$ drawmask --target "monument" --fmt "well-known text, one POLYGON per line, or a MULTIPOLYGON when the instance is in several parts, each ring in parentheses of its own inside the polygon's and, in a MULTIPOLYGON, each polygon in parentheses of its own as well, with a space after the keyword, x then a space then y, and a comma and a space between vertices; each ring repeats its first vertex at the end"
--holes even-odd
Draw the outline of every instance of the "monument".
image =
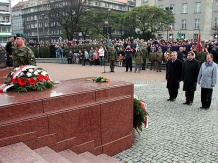
POLYGON ((131 147, 134 139, 133 118, 133 101, 134 87, 132 83, 113 81, 102 83, 97 83, 92 81, 91 78, 83 78, 79 79, 68 80, 62 81, 53 88, 42 91, 22 93, 12 92, 8 92, 0 94, 1 98, 0 103, 0 147, 20 142, 24 143, 32 149, 36 149, 47 146, 49 147, 57 152, 68 149, 78 154, 88 151, 96 155, 104 153, 111 156, 116 154, 131 147))

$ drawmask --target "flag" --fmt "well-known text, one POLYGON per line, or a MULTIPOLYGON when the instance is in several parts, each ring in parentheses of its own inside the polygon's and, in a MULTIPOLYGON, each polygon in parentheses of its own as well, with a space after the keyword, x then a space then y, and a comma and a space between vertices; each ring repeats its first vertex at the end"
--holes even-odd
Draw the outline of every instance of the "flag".
POLYGON ((170 32, 173 32, 173 29, 171 24, 170 28, 170 32))
POLYGON ((197 45, 197 52, 199 53, 200 52, 202 47, 201 46, 201 38, 200 31, 199 31, 197 45))

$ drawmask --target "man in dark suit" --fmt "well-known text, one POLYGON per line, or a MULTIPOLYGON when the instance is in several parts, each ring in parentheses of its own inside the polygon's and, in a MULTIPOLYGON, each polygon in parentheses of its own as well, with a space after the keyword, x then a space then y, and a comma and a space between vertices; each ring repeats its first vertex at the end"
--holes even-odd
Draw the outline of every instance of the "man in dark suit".
POLYGON ((197 79, 199 71, 200 68, 199 63, 195 58, 194 60, 194 52, 191 51, 189 52, 188 53, 187 59, 188 58, 184 63, 183 65, 182 76, 182 80, 184 84, 183 87, 183 91, 185 91, 186 100, 187 101, 182 104, 188 105, 192 105, 194 98, 194 93, 196 90, 197 83, 197 79))
POLYGON ((181 79, 182 71, 182 62, 178 59, 177 58, 178 55, 176 51, 173 51, 171 55, 171 60, 168 61, 166 65, 166 74, 167 86, 169 94, 169 99, 166 101, 175 101, 177 97, 178 93, 178 91, 181 79))

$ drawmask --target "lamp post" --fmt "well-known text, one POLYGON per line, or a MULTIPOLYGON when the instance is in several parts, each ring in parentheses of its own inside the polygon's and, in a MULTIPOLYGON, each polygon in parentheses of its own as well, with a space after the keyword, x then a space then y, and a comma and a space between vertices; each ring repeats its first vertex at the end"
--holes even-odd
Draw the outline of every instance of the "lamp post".
POLYGON ((216 33, 215 37, 218 42, 218 35, 216 33))
MULTIPOLYGON (((44 28, 44 18, 45 14, 43 14, 41 15, 43 20, 42 25, 43 30, 42 33, 43 37, 45 37, 44 28)), ((44 40, 44 39, 43 38, 43 40, 44 40)))
MULTIPOLYGON (((167 16, 168 21, 167 19, 168 22, 169 20, 169 16, 170 12, 167 12, 173 10, 173 7, 165 7, 164 11, 165 9, 167 16)), ((169 27, 169 23, 167 23, 167 39, 168 41, 168 37, 169 27)))
POLYGON ((108 9, 108 24, 107 29, 108 35, 108 39, 110 39, 111 33, 110 20, 110 9, 108 9))

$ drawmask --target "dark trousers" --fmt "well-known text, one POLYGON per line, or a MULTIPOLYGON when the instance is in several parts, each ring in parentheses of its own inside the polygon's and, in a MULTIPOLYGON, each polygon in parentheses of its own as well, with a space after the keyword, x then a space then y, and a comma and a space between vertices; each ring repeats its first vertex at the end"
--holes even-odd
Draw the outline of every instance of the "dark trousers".
POLYGON ((91 67, 91 63, 89 59, 84 59, 83 62, 83 66, 85 66, 86 62, 90 62, 89 63, 91 67))
POLYGON ((203 88, 201 88, 201 99, 202 107, 207 108, 209 108, 211 104, 211 101, 213 89, 203 88))
POLYGON ((129 67, 130 67, 130 71, 132 71, 132 58, 126 58, 126 70, 127 72, 129 67))
POLYGON ((142 68, 142 70, 146 70, 146 59, 143 59, 142 68))
POLYGON ((176 89, 168 88, 168 92, 169 92, 170 99, 176 99, 178 94, 178 89, 176 89))
POLYGON ((100 56, 100 64, 103 65, 104 64, 103 59, 104 61, 104 57, 102 56, 100 56))
POLYGON ((72 58, 68 58, 68 60, 67 58, 68 64, 72 64, 72 58))
POLYGON ((151 61, 151 65, 150 70, 152 70, 152 66, 155 71, 155 62, 153 61, 151 61))
POLYGON ((194 99, 194 91, 185 91, 186 101, 187 102, 191 102, 192 103, 194 99))

